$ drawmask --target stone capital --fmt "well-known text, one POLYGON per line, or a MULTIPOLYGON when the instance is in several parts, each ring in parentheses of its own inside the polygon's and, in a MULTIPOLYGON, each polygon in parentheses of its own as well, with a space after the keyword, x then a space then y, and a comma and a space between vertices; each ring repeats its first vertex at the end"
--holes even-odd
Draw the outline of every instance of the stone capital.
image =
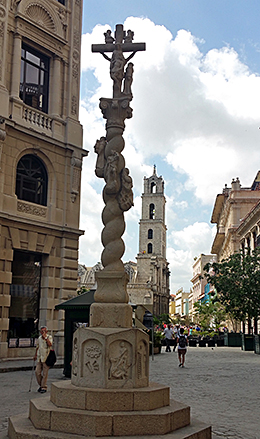
POLYGON ((106 127, 107 129, 113 127, 119 128, 124 130, 125 126, 124 122, 128 117, 128 119, 132 117, 132 109, 129 104, 130 104, 131 98, 127 97, 110 99, 106 98, 100 98, 100 108, 104 118, 107 119, 106 127))

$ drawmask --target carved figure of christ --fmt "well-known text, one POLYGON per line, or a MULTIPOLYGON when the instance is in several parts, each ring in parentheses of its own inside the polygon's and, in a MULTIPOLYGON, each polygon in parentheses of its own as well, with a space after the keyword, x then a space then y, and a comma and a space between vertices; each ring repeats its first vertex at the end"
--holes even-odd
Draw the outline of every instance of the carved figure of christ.
POLYGON ((134 56, 137 51, 145 51, 145 43, 134 43, 130 42, 126 43, 123 43, 125 32, 123 29, 123 25, 117 24, 115 32, 115 43, 97 44, 92 44, 92 52, 96 52, 101 53, 104 58, 110 62, 110 75, 113 82, 113 98, 119 98, 123 96, 122 89, 122 82, 125 75, 124 69, 129 60, 134 56), (126 58, 124 57, 123 52, 133 52, 126 58), (112 52, 112 57, 110 58, 105 52, 112 52))

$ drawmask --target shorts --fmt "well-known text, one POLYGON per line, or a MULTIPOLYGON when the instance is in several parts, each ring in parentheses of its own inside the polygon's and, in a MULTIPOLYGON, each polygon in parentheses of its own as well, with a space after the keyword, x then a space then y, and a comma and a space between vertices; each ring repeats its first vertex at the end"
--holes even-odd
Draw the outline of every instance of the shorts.
POLYGON ((183 355, 186 354, 187 350, 186 348, 178 348, 178 353, 183 355))

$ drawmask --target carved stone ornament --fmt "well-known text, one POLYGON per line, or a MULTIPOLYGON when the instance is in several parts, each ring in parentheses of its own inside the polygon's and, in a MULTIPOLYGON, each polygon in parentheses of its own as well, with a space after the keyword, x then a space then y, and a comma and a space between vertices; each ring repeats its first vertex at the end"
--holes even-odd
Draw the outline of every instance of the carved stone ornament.
MULTIPOLYGON (((11 0, 10 9, 14 11, 16 11, 17 7, 21 0, 11 0)), ((3 1, 5 0, 1 0, 3 1)))
POLYGON ((26 9, 25 14, 27 15, 30 20, 38 24, 39 26, 52 32, 55 32, 55 24, 53 19, 49 12, 42 5, 36 4, 30 4, 26 9))
POLYGON ((4 19, 6 15, 6 10, 2 7, 0 5, 0 19, 4 19))
POLYGON ((40 217, 46 217, 47 215, 47 208, 36 206, 19 201, 17 203, 17 211, 32 215, 40 217))
POLYGON ((79 194, 80 182, 80 177, 82 166, 82 159, 74 157, 72 157, 71 162, 71 201, 74 203, 78 194, 79 194))

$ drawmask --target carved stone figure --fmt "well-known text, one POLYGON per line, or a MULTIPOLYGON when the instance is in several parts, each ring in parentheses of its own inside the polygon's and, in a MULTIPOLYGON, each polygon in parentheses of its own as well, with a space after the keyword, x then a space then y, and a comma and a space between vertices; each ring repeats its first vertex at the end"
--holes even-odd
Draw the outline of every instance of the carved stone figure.
POLYGON ((107 183, 105 189, 106 193, 109 194, 116 194, 119 190, 120 186, 120 182, 118 173, 117 169, 118 169, 119 154, 116 151, 112 150, 110 155, 107 157, 107 161, 105 167, 104 173, 105 179, 107 183))
POLYGON ((124 68, 128 61, 134 56, 135 52, 131 54, 128 58, 124 58, 121 44, 115 44, 115 48, 113 52, 112 57, 110 58, 104 53, 102 53, 102 54, 106 60, 110 61, 110 76, 113 81, 113 97, 116 98, 120 98, 122 94, 121 92, 123 77, 124 79, 124 68))
POLYGON ((123 94, 129 96, 132 100, 132 94, 131 87, 133 80, 133 71, 134 71, 133 67, 133 63, 130 62, 127 66, 124 77, 124 83, 123 94))
POLYGON ((96 140, 96 145, 95 143, 94 150, 96 154, 98 154, 97 160, 96 163, 95 174, 98 176, 96 177, 102 178, 104 177, 105 157, 105 147, 107 143, 106 138, 104 137, 102 137, 98 140, 96 140))
POLYGON ((133 205, 133 197, 132 186, 133 188, 132 180, 131 176, 129 174, 129 170, 128 168, 124 168, 121 175, 121 189, 118 196, 118 200, 120 208, 123 211, 128 211, 133 205))
POLYGON ((106 44, 110 44, 114 42, 115 41, 112 35, 111 34, 111 30, 109 29, 108 28, 107 32, 104 33, 105 38, 105 42, 106 44))
POLYGON ((129 368, 131 364, 129 364, 128 353, 126 346, 125 348, 125 343, 122 341, 120 344, 119 355, 115 357, 111 357, 109 358, 110 362, 110 379, 124 379, 128 378, 128 374, 129 368))
POLYGON ((127 34, 124 38, 124 42, 127 43, 132 43, 132 42, 134 38, 134 32, 130 30, 129 31, 128 29, 127 34))

